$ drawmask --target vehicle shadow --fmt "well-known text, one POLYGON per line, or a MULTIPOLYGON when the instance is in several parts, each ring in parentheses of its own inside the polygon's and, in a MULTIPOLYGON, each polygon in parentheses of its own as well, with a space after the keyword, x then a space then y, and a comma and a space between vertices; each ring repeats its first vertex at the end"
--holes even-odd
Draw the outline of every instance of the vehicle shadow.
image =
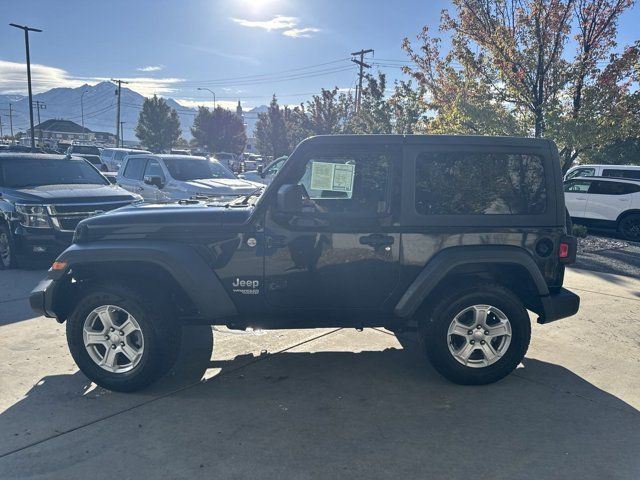
POLYGON ((496 384, 480 387, 463 387, 448 383, 422 362, 411 342, 402 342, 406 347, 363 352, 296 351, 258 357, 242 355, 227 361, 213 361, 205 354, 207 341, 195 332, 193 340, 203 347, 160 383, 142 393, 127 395, 91 390, 89 382, 79 373, 46 377, 23 398, 0 415, 1 444, 0 467, 17 477, 46 473, 55 465, 61 478, 79 478, 88 466, 104 462, 117 473, 119 465, 134 465, 144 458, 148 478, 186 478, 202 469, 223 478, 245 478, 258 471, 261 478, 376 478, 394 476, 409 478, 467 478, 470 471, 479 478, 633 478, 640 469, 637 447, 640 443, 640 414, 635 408, 562 367, 534 359, 526 359, 516 373, 496 384), (222 368, 216 377, 200 381, 206 369, 222 368), (37 427, 44 422, 50 423, 49 432, 37 427), (54 442, 39 443, 55 436, 54 442))

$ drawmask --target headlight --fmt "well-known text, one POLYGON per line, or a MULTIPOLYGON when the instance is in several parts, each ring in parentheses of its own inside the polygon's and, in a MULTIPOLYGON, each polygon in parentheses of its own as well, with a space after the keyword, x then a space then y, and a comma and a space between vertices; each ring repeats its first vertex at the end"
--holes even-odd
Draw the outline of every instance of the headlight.
POLYGON ((45 208, 43 205, 23 204, 15 204, 16 211, 19 215, 19 221, 22 226, 34 228, 51 228, 49 218, 45 208))

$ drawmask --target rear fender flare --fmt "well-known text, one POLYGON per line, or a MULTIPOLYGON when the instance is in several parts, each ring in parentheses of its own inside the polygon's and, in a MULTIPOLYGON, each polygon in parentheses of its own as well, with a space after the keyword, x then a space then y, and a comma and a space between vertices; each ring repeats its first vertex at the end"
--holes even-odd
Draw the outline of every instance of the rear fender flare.
POLYGON ((412 317, 428 296, 452 270, 464 264, 515 264, 525 268, 533 281, 540 296, 549 296, 549 289, 538 267, 530 254, 522 248, 509 246, 470 246, 468 247, 452 247, 444 250, 433 257, 415 279, 398 302, 394 310, 395 317, 406 318, 412 317))

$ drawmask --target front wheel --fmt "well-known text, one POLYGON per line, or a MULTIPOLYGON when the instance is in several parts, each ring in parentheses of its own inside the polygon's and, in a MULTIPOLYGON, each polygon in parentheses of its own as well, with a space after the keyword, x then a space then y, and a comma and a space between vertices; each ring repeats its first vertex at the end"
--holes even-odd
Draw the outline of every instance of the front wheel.
POLYGON ((0 226, 0 269, 8 269, 17 268, 18 265, 16 253, 15 243, 10 230, 7 224, 3 223, 0 226))
POLYGON ((626 240, 635 241, 640 241, 640 215, 636 214, 630 214, 621 219, 618 225, 618 231, 626 240))
POLYGON ((511 373, 523 359, 529 345, 531 330, 530 321, 526 310, 516 296, 510 291, 500 285, 488 285, 462 290, 445 297, 435 305, 428 317, 421 320, 419 331, 420 339, 433 366, 439 373, 452 382, 467 385, 478 385, 496 382, 511 373))
POLYGON ((140 390, 159 378, 174 365, 179 350, 181 330, 171 315, 172 308, 158 295, 151 295, 144 291, 125 286, 99 285, 82 294, 73 312, 67 320, 67 340, 72 355, 79 368, 90 380, 109 390, 127 392, 140 390))

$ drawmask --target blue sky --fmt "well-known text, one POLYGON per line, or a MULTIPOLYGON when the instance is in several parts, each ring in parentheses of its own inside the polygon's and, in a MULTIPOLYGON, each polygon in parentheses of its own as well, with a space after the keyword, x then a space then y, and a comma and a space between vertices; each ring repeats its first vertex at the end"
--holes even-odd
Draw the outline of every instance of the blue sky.
MULTIPOLYGON (((0 30, 0 93, 25 93, 24 48, 22 32, 8 26, 9 22, 41 27, 45 32, 30 35, 36 90, 41 91, 57 86, 75 86, 111 78, 130 79, 132 88, 146 95, 154 93, 172 97, 189 106, 212 100, 211 93, 196 90, 198 86, 212 88, 221 102, 235 103, 239 98, 247 108, 266 103, 273 92, 285 103, 294 104, 307 99, 322 87, 352 88, 356 78, 355 66, 348 61, 350 52, 365 48, 375 48, 375 61, 387 66, 379 67, 393 79, 401 75, 399 69, 390 65, 389 60, 407 60, 400 47, 403 37, 413 38, 425 24, 437 28, 441 9, 449 6, 449 2, 417 0, 369 1, 363 0, 173 0, 95 0, 3 0, 0 30)), ((638 38, 639 8, 635 7, 622 18, 619 43, 630 43, 638 38)))

